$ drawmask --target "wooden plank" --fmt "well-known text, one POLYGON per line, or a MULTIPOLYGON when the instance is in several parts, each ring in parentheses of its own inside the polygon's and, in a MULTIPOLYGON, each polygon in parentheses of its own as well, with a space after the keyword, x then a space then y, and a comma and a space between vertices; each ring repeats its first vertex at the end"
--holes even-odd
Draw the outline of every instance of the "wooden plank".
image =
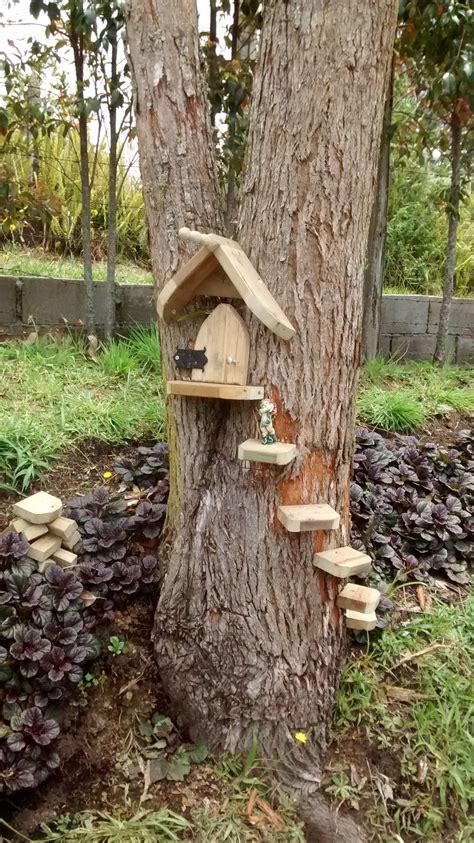
POLYGON ((254 439, 249 439, 239 445, 238 452, 238 458, 241 460, 253 461, 278 465, 285 465, 292 461, 295 457, 297 452, 296 445, 291 443, 276 442, 276 443, 264 445, 260 440, 254 439))
POLYGON ((45 492, 39 492, 17 503, 13 507, 13 513, 23 519, 34 524, 46 524, 56 519, 61 514, 62 504, 60 499, 45 492))
POLYGON ((346 578, 358 574, 364 574, 369 572, 371 568, 371 560, 369 556, 347 546, 321 552, 315 555, 313 559, 313 565, 331 575, 340 578, 346 578))
POLYGON ((197 296, 199 287, 211 274, 220 269, 219 264, 212 252, 205 248, 201 248, 192 258, 186 262, 170 280, 159 294, 157 301, 157 310, 159 317, 166 322, 170 322, 191 300, 197 296))
POLYGON ((9 528, 19 533, 24 540, 30 543, 31 542, 48 532, 48 527, 45 525, 28 523, 28 522, 21 518, 16 518, 10 523, 9 528))
POLYGON ((41 537, 34 542, 30 547, 28 551, 27 556, 39 562, 42 562, 51 557, 61 546, 61 542, 60 538, 48 533, 48 534, 41 537))
POLYGON ((309 504, 307 505, 279 506, 277 510, 277 516, 286 529, 291 532, 300 532, 318 530, 331 530, 339 528, 340 518, 338 513, 327 504, 309 504))
POLYGON ((62 546, 68 550, 72 551, 75 547, 81 540, 81 535, 79 531, 76 531, 70 540, 62 540, 62 546))
POLYGON ((234 308, 228 304, 219 304, 204 321, 199 330, 195 343, 195 349, 206 349, 207 362, 204 371, 197 369, 192 370, 191 380, 197 382, 245 385, 247 381, 250 344, 249 332, 243 320, 234 308))
POLYGON ((240 246, 231 240, 218 246, 214 253, 219 262, 251 311, 272 331, 283 339, 289 339, 295 334, 295 330, 284 313, 275 300, 261 278, 240 246))
POLYGON ((56 535, 69 542, 78 529, 77 523, 72 519, 60 516, 48 525, 49 531, 54 535, 56 535))
POLYGON ((227 400, 258 400, 263 398, 264 392, 264 388, 259 386, 245 385, 237 385, 214 383, 206 383, 196 382, 189 380, 181 381, 168 381, 166 385, 167 394, 183 396, 217 398, 227 400))
POLYGON ((52 558, 55 563, 63 567, 70 567, 76 565, 77 561, 77 554, 74 553, 62 547, 61 547, 52 554, 52 558))
POLYGON ((347 628, 358 630, 372 630, 376 627, 377 619, 375 613, 368 614, 351 610, 347 610, 345 614, 345 621, 347 628))
POLYGON ((377 589, 364 586, 353 583, 348 583, 339 594, 337 600, 337 606, 342 609, 346 609, 367 614, 373 614, 380 600, 381 594, 377 589))

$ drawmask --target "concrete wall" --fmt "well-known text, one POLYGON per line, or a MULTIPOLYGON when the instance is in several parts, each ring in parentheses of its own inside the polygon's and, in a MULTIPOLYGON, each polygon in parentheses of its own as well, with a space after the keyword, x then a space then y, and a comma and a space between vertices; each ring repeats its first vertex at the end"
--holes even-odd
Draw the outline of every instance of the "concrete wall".
MULTIPOLYGON (((441 302, 441 298, 433 296, 398 295, 384 295, 382 306, 381 333, 379 343, 380 352, 385 355, 404 356, 415 359, 432 359, 435 348, 441 302)), ((474 362, 474 299, 455 299, 452 303, 448 341, 448 351, 451 361, 460 365, 474 362)))
MULTIPOLYGON (((65 326, 64 319, 71 327, 85 321, 83 281, 51 278, 0 276, 0 333, 19 334, 26 330, 32 330, 28 321, 31 316, 38 327, 48 329, 65 326)), ((432 359, 435 346, 441 299, 433 296, 385 295, 383 299, 380 344, 380 352, 398 357, 405 356, 416 359, 432 359)), ((463 364, 474 361, 474 299, 455 299, 452 306, 449 336, 449 348, 452 362, 463 364)), ((153 287, 146 285, 118 285, 117 318, 117 331, 125 330, 136 324, 148 324, 154 320, 153 287)), ((102 333, 105 310, 105 286, 100 282, 94 284, 95 308, 98 334, 102 333)))
MULTIPOLYGON (((66 323, 73 328, 85 322, 85 304, 84 285, 82 281, 40 277, 26 277, 0 276, 0 331, 13 334, 20 334, 26 329, 31 330, 31 318, 39 328, 51 329, 55 327, 63 327, 66 323)), ((117 285, 117 330, 129 328, 135 324, 147 324, 154 320, 153 285, 117 285)), ((105 316, 105 285, 98 281, 94 286, 94 294, 96 325, 100 336, 103 331, 105 316)))

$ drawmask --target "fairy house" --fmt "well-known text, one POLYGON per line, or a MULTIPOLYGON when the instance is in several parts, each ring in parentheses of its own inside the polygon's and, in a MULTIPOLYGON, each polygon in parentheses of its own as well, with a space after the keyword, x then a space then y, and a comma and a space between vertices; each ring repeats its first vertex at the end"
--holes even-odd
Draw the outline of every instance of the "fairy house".
MULTIPOLYGON (((296 331, 237 242, 214 234, 202 234, 182 227, 179 233, 182 238, 196 243, 202 247, 174 276, 166 285, 158 297, 157 308, 160 318, 169 323, 196 297, 212 297, 243 300, 248 308, 270 330, 283 339, 289 340, 296 331)), ((191 370, 191 377, 167 381, 167 394, 222 398, 238 400, 255 400, 263 397, 263 387, 247 385, 250 342, 248 329, 238 312, 231 304, 220 303, 216 306, 202 324, 197 335, 193 348, 177 349, 173 359, 178 371, 191 370)))

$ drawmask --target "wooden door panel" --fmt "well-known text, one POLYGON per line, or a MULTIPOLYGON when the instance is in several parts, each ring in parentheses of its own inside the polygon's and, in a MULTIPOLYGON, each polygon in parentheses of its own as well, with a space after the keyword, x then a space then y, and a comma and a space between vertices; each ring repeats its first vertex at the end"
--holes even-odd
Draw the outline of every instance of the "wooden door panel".
POLYGON ((243 385, 247 383, 250 338, 246 325, 238 313, 230 304, 219 304, 202 324, 197 336, 195 344, 196 349, 206 348, 206 355, 208 359, 204 372, 193 368, 191 380, 212 383, 221 383, 243 385))

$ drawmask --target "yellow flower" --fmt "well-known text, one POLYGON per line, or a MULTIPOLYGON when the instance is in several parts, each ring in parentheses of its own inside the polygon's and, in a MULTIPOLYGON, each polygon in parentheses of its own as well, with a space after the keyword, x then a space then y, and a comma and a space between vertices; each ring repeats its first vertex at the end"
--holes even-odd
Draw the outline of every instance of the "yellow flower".
POLYGON ((103 477, 104 479, 108 479, 112 477, 112 473, 113 472, 107 471, 103 473, 103 477))
POLYGON ((306 733, 302 731, 299 731, 295 733, 294 737, 297 742, 304 744, 308 741, 308 737, 306 733))

